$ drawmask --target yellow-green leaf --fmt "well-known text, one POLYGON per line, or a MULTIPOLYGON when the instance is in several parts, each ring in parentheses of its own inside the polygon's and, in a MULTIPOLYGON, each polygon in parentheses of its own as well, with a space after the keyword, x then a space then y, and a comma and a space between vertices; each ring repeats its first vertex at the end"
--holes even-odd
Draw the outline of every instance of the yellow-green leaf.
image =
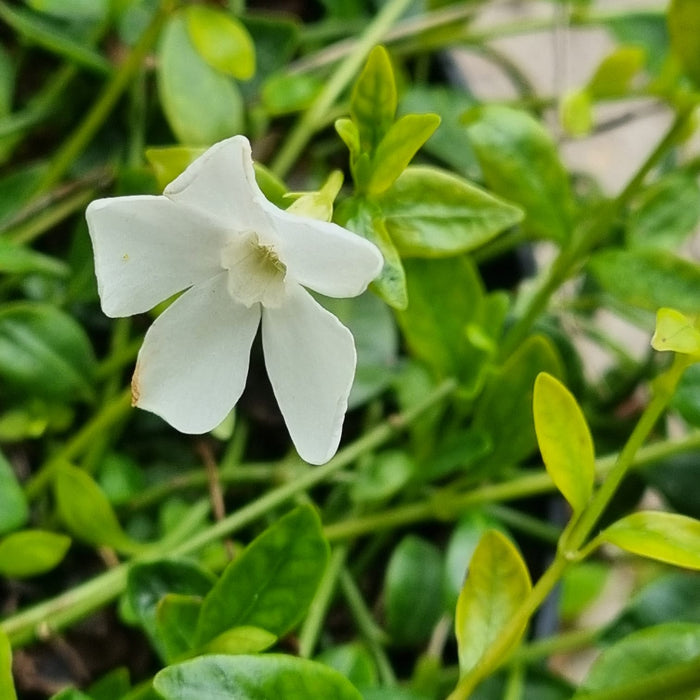
POLYGON ((601 540, 615 545, 631 553, 686 568, 700 570, 700 521, 687 516, 662 512, 642 511, 630 515, 616 522, 601 533, 601 540))
POLYGON ((163 189, 178 176, 197 158, 205 152, 206 148, 201 148, 182 146, 172 146, 170 147, 150 148, 145 151, 146 158, 152 167, 159 187, 163 189))
MULTIPOLYGON (((481 539, 471 559, 468 575, 457 602, 455 628, 458 645, 460 672, 465 674, 472 670, 509 624, 520 604, 531 590, 530 577, 524 562, 512 543, 502 533, 490 529, 481 539)), ((509 651, 517 644, 525 629, 525 623, 511 643, 509 651)), ((484 668, 481 673, 488 673, 489 669, 484 668)))
POLYGON ((575 512, 580 512, 589 500, 593 489, 595 472, 595 461, 593 441, 585 418, 574 397, 563 384, 552 376, 543 372, 538 375, 535 382, 533 401, 533 410, 535 429, 538 443, 544 464, 554 483, 570 504, 575 512))
POLYGON ((593 114, 591 96, 587 90, 582 89, 568 91, 563 97, 560 109, 560 121, 563 128, 569 135, 576 137, 586 136, 590 133, 593 127, 593 114))
POLYGON ((64 557, 71 543, 70 538, 64 535, 47 531, 30 529, 10 534, 0 543, 0 574, 12 578, 27 578, 47 572, 57 566, 64 557))
POLYGON ((5 700, 17 700, 12 673, 12 650, 8 639, 4 631, 0 627, 0 696, 5 700))
POLYGON ((693 355, 700 354, 700 319, 695 320, 680 312, 670 308, 661 308, 657 313, 655 333, 651 341, 652 347, 659 351, 671 351, 679 353, 693 355))
POLYGON ((700 3, 696 0, 672 0, 668 13, 668 25, 672 48, 681 60, 687 74, 694 80, 696 84, 700 85, 700 43, 697 38, 700 34, 700 3))
POLYGON ((620 46, 602 60, 588 84, 587 89, 591 96, 595 98, 619 96, 627 91, 632 80, 643 68, 646 58, 646 52, 642 47, 629 45, 631 46, 620 46))
POLYGON ((255 74, 255 48, 249 32, 241 22, 226 12, 201 5, 191 5, 185 9, 188 30, 191 41, 202 58, 212 67, 239 80, 248 80, 255 74))

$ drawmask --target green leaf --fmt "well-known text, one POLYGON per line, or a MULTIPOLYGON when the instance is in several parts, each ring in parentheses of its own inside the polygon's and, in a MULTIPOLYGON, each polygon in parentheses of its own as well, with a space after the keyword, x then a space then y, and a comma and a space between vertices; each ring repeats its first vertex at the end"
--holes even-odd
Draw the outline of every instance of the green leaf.
POLYGON ((17 700, 12 673, 12 650, 8 638, 4 631, 0 627, 0 696, 6 700, 17 700))
POLYGON ((420 645, 428 640, 442 612, 443 572, 442 557, 437 547, 428 541, 414 535, 408 535, 402 539, 392 554, 387 567, 384 585, 384 593, 387 627, 395 644, 403 646, 420 645))
POLYGON ((700 6, 696 0, 672 0, 668 12, 668 25, 672 49, 681 60, 686 73, 696 84, 700 86, 700 46, 696 38, 700 35, 700 6))
POLYGON ((361 150, 359 132, 358 128, 354 122, 350 119, 342 118, 334 121, 334 128, 349 150, 352 162, 359 157, 361 150))
POLYGON ((2 452, 0 452, 0 534, 5 534, 21 527, 27 522, 29 515, 29 509, 27 500, 11 465, 7 460, 2 452))
POLYGON ((657 74, 668 66, 669 38, 665 13, 661 12, 652 14, 643 10, 637 12, 629 10, 621 14, 611 13, 609 18, 603 19, 603 25, 609 29, 613 37, 618 41, 628 45, 633 44, 640 45, 646 50, 647 68, 650 73, 657 74))
POLYGON ((124 532, 106 496, 91 476, 84 471, 65 462, 56 469, 54 479, 54 490, 57 508, 62 521, 68 530, 79 540, 95 546, 109 546, 127 554, 142 551, 145 546, 132 540, 124 532))
POLYGON ((454 610, 465 581, 465 576, 474 553, 480 541, 487 531, 495 529, 507 534, 498 521, 494 518, 478 510, 473 510, 467 512, 460 518, 449 539, 446 550, 444 563, 445 603, 446 609, 450 611, 454 610))
MULTIPOLYGON (((688 452, 684 453, 673 454, 651 464, 642 471, 642 475, 647 483, 662 496, 664 500, 676 513, 700 519, 700 489, 696 488, 700 480, 700 462, 697 457, 697 452, 688 452)), ((694 399, 700 407, 700 393, 695 385, 694 390, 694 399)), ((696 383, 700 377, 700 364, 696 364, 692 369, 697 368, 696 375, 696 383)))
MULTIPOLYGON (((285 72, 280 72, 270 76, 263 85, 260 97, 268 114, 272 116, 279 116, 307 109, 323 88, 324 83, 317 75, 304 73, 300 74, 289 74, 285 72)), ((350 122, 350 120, 337 120, 350 122)))
MULTIPOLYGON (((609 691, 634 683, 639 683, 641 691, 646 677, 675 664, 697 658, 700 654, 700 625, 684 623, 669 623, 637 631, 613 645, 603 650, 592 666, 579 690, 574 696, 575 700, 583 700, 590 693, 601 690, 609 691)), ((695 693, 690 692, 688 700, 695 697, 695 693)), ((629 697, 635 697, 632 693, 629 697)))
POLYGON ((493 449, 480 465, 480 470, 503 469, 530 455, 535 449, 537 444, 532 413, 532 403, 535 379, 540 372, 546 372, 556 377, 561 377, 563 372, 560 358, 551 342, 543 336, 530 336, 496 373, 491 376, 476 404, 472 426, 474 430, 489 436, 493 449))
POLYGON ((262 628, 278 636, 284 635, 302 618, 313 598, 327 564, 329 549, 317 514, 310 506, 298 508, 284 516, 260 535, 227 567, 214 587, 204 599, 198 623, 196 640, 198 645, 204 644, 232 627, 249 626, 262 628))
POLYGON ((609 579, 610 569, 608 565, 593 561, 583 561, 575 564, 563 574, 561 586, 561 594, 558 602, 559 612, 563 620, 568 623, 572 622, 588 608, 591 604, 595 602, 609 579))
POLYGON ((402 256, 433 257, 444 257, 472 250, 483 245, 522 219, 522 210, 472 185, 459 177, 434 168, 422 167, 411 167, 406 169, 391 187, 384 193, 379 202, 389 235, 402 256))
POLYGON ((70 538, 64 535, 41 530, 24 530, 9 535, 0 542, 0 574, 10 578, 27 578, 47 572, 56 567, 64 557, 71 543, 70 538))
POLYGON ((667 251, 647 249, 625 250, 613 249, 592 255, 589 264, 589 269, 604 290, 626 304, 653 311, 661 307, 670 307, 682 312, 693 314, 697 313, 700 296, 700 265, 681 258, 667 251))
POLYGON ((212 575, 194 562, 184 559, 163 559, 158 561, 136 564, 129 569, 126 592, 127 600, 137 619, 163 658, 169 660, 193 647, 196 621, 190 619, 196 601, 196 612, 198 617, 202 599, 211 589, 214 583, 212 575), (175 595, 161 609, 159 605, 171 595, 175 595), (183 631, 189 636, 186 640, 182 635, 183 631))
POLYGON ((153 168, 158 186, 162 190, 178 176, 197 158, 205 152, 206 148, 196 148, 184 146, 170 146, 172 147, 152 148, 146 149, 145 154, 147 160, 153 168))
POLYGON ((605 529, 599 536, 602 541, 613 544, 629 552, 648 558, 691 569, 700 570, 700 521, 683 515, 662 512, 640 511, 627 516, 605 529))
POLYGON ((591 132, 594 123, 593 108, 590 94, 585 90, 578 89, 569 91, 565 93, 562 99, 560 107, 560 120, 562 127, 567 134, 576 137, 586 136, 591 132))
MULTIPOLYGON (((512 543, 497 530, 490 530, 482 538, 471 559, 468 574, 457 603, 455 625, 458 646, 460 673, 465 674, 471 671, 510 623, 513 616, 532 588, 526 566, 512 543)), ((523 625, 507 652, 516 646, 527 625, 523 625)), ((492 669, 482 668, 482 677, 492 669)))
POLYGON ((378 674, 375 661, 366 647, 361 642, 352 642, 325 649, 315 660, 339 672, 358 688, 365 688, 376 686, 378 682, 378 674))
POLYGON ((25 3, 33 10, 66 20, 75 21, 97 22, 102 21, 107 17, 109 7, 108 0, 70 0, 70 3, 63 0, 25 0, 25 3))
POLYGON ((678 248, 697 227, 700 217, 700 189, 696 177, 686 172, 673 172, 644 190, 638 199, 636 206, 629 215, 626 228, 626 240, 630 248, 662 248, 672 250, 678 248))
POLYGON ((348 199, 336 208, 336 217, 339 223, 352 231, 361 235, 378 247, 384 259, 384 263, 381 273, 372 284, 372 289, 379 294, 388 305, 396 309, 405 309, 408 303, 404 268, 397 250, 387 232, 385 223, 380 213, 374 205, 362 199, 348 199))
POLYGON ((700 624, 700 598, 697 594, 698 588, 697 574, 683 571, 674 572, 660 576, 646 585, 629 600, 622 611, 606 629, 603 638, 605 642, 615 641, 624 638, 634 631, 667 622, 690 622, 700 624))
POLYGON ((590 95, 595 99, 624 96, 629 89, 631 81, 644 67, 646 60, 646 51, 638 46, 626 45, 619 46, 602 60, 586 87, 590 95))
POLYGON ((248 80, 255 74, 255 47, 248 31, 243 24, 229 13, 200 5, 190 5, 184 10, 189 36, 197 52, 209 65, 219 71, 239 80, 248 80))
POLYGON ((125 700, 131 688, 129 669, 122 667, 117 667, 107 673, 92 684, 88 689, 88 693, 92 700, 125 700))
POLYGON ((348 680, 332 669, 317 662, 281 654, 266 654, 258 656, 203 656, 188 662, 168 667, 157 674, 154 680, 154 688, 167 700, 223 700, 227 698, 238 700, 257 700, 277 698, 287 700, 305 700, 326 698, 336 700, 362 700, 361 696, 348 680))
POLYGON ((342 186, 344 177, 342 172, 338 170, 333 170, 322 185, 319 190, 311 192, 293 193, 288 193, 286 198, 296 197, 292 203, 287 207, 287 211, 296 215, 311 218, 322 221, 331 221, 335 200, 342 186))
POLYGON ((659 351, 671 351, 683 354, 700 355, 700 328, 698 322, 679 312, 674 309, 662 308, 657 313, 655 332, 651 342, 653 348, 659 351))
POLYGON ((15 244, 6 239, 0 239, 0 273, 19 274, 36 273, 62 277, 66 277, 71 270, 63 261, 34 251, 27 247, 15 244))
POLYGON ((474 265, 466 256, 436 260, 405 260, 409 305, 407 309, 397 314, 397 319, 413 356, 425 363, 438 377, 457 376, 473 391, 490 353, 471 343, 466 330, 470 324, 479 325, 484 307, 484 293, 482 283, 474 265))
POLYGON ((265 650, 274 645, 278 638, 266 630, 256 627, 242 626, 232 628, 214 638, 204 646, 204 653, 246 654, 257 653, 265 650))
POLYGON ((352 482, 349 493, 351 500, 355 503, 379 504, 389 499, 402 489, 416 472, 416 466, 414 460, 405 452, 398 450, 389 450, 373 455, 367 463, 361 465, 358 470, 356 479, 352 482))
POLYGON ((377 195, 389 188, 392 184, 404 171, 417 152, 433 133, 440 123, 440 117, 435 114, 413 114, 403 116, 391 126, 378 145, 372 160, 372 172, 366 188, 371 195, 377 195))
POLYGON ((397 95, 393 71, 388 53, 384 47, 376 46, 370 53, 364 67, 355 83, 352 91, 350 109, 351 116, 358 129, 362 151, 372 154, 391 127, 395 116, 397 105, 397 95))
POLYGON ((533 400, 533 412, 535 429, 538 443, 544 464, 555 485, 572 507, 574 513, 580 513, 589 501, 593 490, 595 474, 595 459, 593 442, 587 422, 575 398, 562 383, 547 373, 541 373, 536 377, 533 400))
POLYGON ((468 134, 481 165, 486 185, 496 193, 523 207, 525 214, 523 229, 535 238, 551 239, 560 242, 568 240, 572 226, 573 200, 566 171, 559 158, 553 139, 543 126, 527 113, 500 106, 489 106, 478 110, 478 120, 468 125, 468 134))
POLYGON ((164 29, 158 51, 157 78, 159 96, 165 115, 172 130, 180 143, 192 146, 206 146, 243 131, 243 101, 236 84, 228 77, 218 72, 202 59, 190 40, 185 17, 181 11, 171 17, 164 29))
POLYGON ((61 401, 90 400, 94 394, 92 378, 96 363, 90 342, 84 330, 72 317, 52 305, 26 302, 6 303, 0 313, 0 380, 13 390, 34 396, 61 401))

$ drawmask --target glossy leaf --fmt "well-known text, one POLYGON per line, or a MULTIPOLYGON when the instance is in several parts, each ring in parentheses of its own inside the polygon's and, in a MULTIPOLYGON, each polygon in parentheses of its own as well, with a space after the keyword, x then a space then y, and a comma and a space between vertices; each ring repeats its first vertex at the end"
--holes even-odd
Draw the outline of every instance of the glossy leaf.
MULTIPOLYGON (((460 672, 465 675, 477 665, 485 653, 509 624, 518 607, 531 590, 529 574, 522 559, 512 543, 502 534, 496 530, 490 530, 482 538, 471 559, 468 574, 457 603, 455 625, 458 647, 460 672)), ((524 624, 508 651, 516 646, 525 630, 524 624)), ((481 669, 485 675, 491 669, 481 669)))
POLYGON ((624 45, 618 47, 611 53, 605 57, 598 67, 587 85, 587 90, 594 99, 624 95, 629 89, 632 79, 643 69, 646 58, 646 51, 638 46, 624 45))
POLYGON ((441 170, 425 167, 411 167, 406 170, 380 199, 380 207, 386 223, 387 230, 398 250, 403 256, 436 257, 448 256, 478 248, 521 220, 522 210, 472 185, 465 180, 441 170))
POLYGON ((2 452, 0 452, 0 535, 13 531, 21 527, 26 523, 29 516, 29 509, 27 500, 11 465, 7 460, 2 452))
MULTIPOLYGON (((684 623, 669 623, 637 631, 602 651, 591 667, 578 692, 574 696, 575 700, 582 700, 591 692, 601 690, 609 691, 633 683, 640 683, 639 689, 643 688, 644 678, 675 664, 693 659, 700 656, 700 625, 684 623)), ((688 700, 696 695, 691 692, 688 700)))
POLYGON ((42 574, 56 567, 63 559, 71 543, 70 538, 61 534, 40 530, 25 530, 8 535, 0 543, 0 575, 12 578, 26 578, 42 574))
POLYGON ((185 16, 190 39, 200 56, 212 67, 239 80, 249 80, 255 72, 255 48, 250 35, 244 25, 231 14, 202 5, 191 5, 185 8, 185 16))
POLYGON ((311 507, 300 507, 281 518, 260 535, 227 567, 214 587, 204 599, 198 623, 196 640, 198 645, 204 644, 230 628, 244 626, 260 627, 278 636, 285 634, 302 618, 312 600, 327 564, 330 549, 323 535, 318 515, 311 507))
POLYGON ((686 568, 700 570, 700 520, 677 514, 648 511, 640 511, 632 514, 616 522, 601 533, 601 540, 638 555, 686 568))
POLYGON ((246 654, 257 653, 265 650, 272 646, 277 641, 277 637, 266 630, 256 627, 243 626, 232 628, 216 637, 204 646, 204 653, 246 654))
POLYGON ((62 401, 72 401, 92 398, 94 392, 92 378, 96 363, 90 342, 84 330, 74 319, 53 305, 25 302, 5 304, 0 313, 0 381, 12 389, 33 396, 62 401))
POLYGON ((478 119, 468 125, 468 133, 480 163, 486 184, 492 191, 521 206, 526 213, 522 226, 531 236, 563 242, 569 238, 572 225, 572 198, 567 174, 560 160, 553 140, 542 124, 525 112, 498 106, 490 106, 478 111, 478 119))
POLYGON ((671 351, 683 354, 700 355, 700 322, 689 317, 673 309, 663 308, 657 312, 655 332, 651 342, 653 348, 659 351, 671 351))
POLYGON ((394 643, 398 645, 418 645, 428 640, 442 612, 443 569, 441 554, 435 545, 415 535, 408 535, 402 539, 392 554, 388 564, 384 585, 384 593, 387 627, 394 643))
POLYGON ((593 491, 595 472, 595 458, 593 442, 586 420, 575 398, 562 383, 547 373, 542 373, 537 376, 534 389, 533 404, 534 424, 539 447, 546 468, 554 483, 572 507, 575 513, 579 513, 587 504, 593 491))
POLYGON ((354 85, 351 97, 350 114, 358 129, 361 148, 365 152, 373 153, 393 123, 397 105, 397 93, 390 59, 385 47, 377 46, 370 52, 364 67, 354 85))
POLYGON ((435 114, 413 114, 402 117, 392 125, 377 146, 373 159, 371 175, 367 184, 367 189, 371 195, 377 195, 388 189, 392 184, 404 171, 417 152, 433 133, 440 123, 440 117, 435 114))
POLYGON ((157 674, 153 685, 165 700, 201 700, 205 698, 234 698, 238 700, 260 700, 264 698, 283 698, 287 700, 308 700, 312 698, 332 698, 336 700, 361 700, 360 694, 347 679, 332 669, 317 662, 281 654, 267 654, 256 656, 203 656, 191 661, 168 667, 157 674))
POLYGON ((206 146, 242 131, 243 123, 243 102, 236 84, 228 77, 217 71, 204 61, 195 49, 190 39, 185 18, 181 12, 172 16, 163 31, 158 52, 157 79, 160 100, 170 127, 180 143, 190 146, 206 146))
POLYGON ((630 247, 659 248, 673 250, 677 248, 695 231, 700 220, 700 188, 695 175, 685 172, 673 172, 644 190, 637 200, 637 204, 628 217, 626 231, 626 239, 630 247))
POLYGON ((700 296, 700 266, 663 250, 638 249, 632 250, 622 250, 614 249, 593 255, 588 267, 603 289, 623 303, 654 311, 661 307, 670 307, 685 313, 697 313, 700 296))
POLYGON ((163 559, 158 561, 136 564, 129 569, 126 593, 127 599, 136 619, 143 627, 163 658, 171 659, 195 646, 194 632, 197 618, 191 619, 194 606, 198 615, 202 599, 214 585, 214 577, 194 562, 184 559, 163 559), (160 604, 172 594, 177 595, 161 608, 160 604))
POLYGON ((672 0, 668 12, 668 25, 672 49, 680 59, 687 74, 692 78, 696 85, 700 85, 700 49, 697 38, 700 33, 700 5, 694 0, 672 0))
POLYGON ((8 639, 4 631, 0 627, 0 696, 5 700, 17 700, 12 671, 12 650, 8 639))
POLYGON ((562 377, 562 364, 557 352, 551 342, 543 336, 530 336, 488 381, 476 404, 472 426, 474 430, 489 436, 492 450, 479 467, 484 470, 502 469, 530 455, 536 448, 537 443, 532 414, 532 402, 536 377, 541 371, 557 377, 562 377))
POLYGON ((95 546, 109 546, 125 553, 134 553, 143 549, 143 545, 132 540, 124 532, 106 496, 91 476, 84 471, 65 462, 56 470, 54 478, 54 490, 58 512, 62 521, 68 530, 79 540, 95 546))

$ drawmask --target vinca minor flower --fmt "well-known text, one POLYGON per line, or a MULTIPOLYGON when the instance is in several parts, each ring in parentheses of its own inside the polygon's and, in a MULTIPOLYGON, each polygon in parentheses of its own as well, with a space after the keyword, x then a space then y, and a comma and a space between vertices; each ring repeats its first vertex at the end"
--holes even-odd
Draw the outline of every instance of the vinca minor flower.
POLYGON ((94 251, 99 294, 104 314, 115 318, 145 312, 177 292, 186 290, 152 323, 139 353, 132 383, 134 404, 159 415, 181 432, 197 434, 216 428, 238 400, 245 386, 252 342, 261 324, 263 350, 269 378, 290 434, 301 457, 317 465, 330 459, 337 449, 357 359, 352 334, 311 296, 306 287, 329 297, 347 297, 360 295, 382 267, 382 257, 375 245, 337 225, 284 212, 266 200, 256 183, 249 142, 240 135, 213 145, 168 186, 162 196, 130 196, 101 199, 90 203, 86 214, 94 251))

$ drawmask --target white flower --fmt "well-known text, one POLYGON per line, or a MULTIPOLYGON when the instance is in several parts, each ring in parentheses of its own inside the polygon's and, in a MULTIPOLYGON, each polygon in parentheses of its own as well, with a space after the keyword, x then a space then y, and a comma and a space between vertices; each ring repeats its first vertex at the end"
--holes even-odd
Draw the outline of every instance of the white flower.
POLYGON ((102 199, 90 203, 86 215, 94 250, 97 281, 103 311, 111 318, 143 313, 175 293, 187 289, 149 328, 140 351, 132 383, 135 405, 158 414, 183 433, 204 433, 219 425, 238 400, 245 386, 251 346, 261 320, 264 357, 271 384, 293 441, 302 459, 318 465, 330 459, 337 449, 356 363, 353 336, 337 319, 314 300, 305 287, 334 298, 360 295, 382 267, 382 257, 375 245, 335 224, 305 218, 283 211, 266 200, 256 183, 248 139, 238 135, 213 146, 165 188, 163 196, 132 196, 102 199))

